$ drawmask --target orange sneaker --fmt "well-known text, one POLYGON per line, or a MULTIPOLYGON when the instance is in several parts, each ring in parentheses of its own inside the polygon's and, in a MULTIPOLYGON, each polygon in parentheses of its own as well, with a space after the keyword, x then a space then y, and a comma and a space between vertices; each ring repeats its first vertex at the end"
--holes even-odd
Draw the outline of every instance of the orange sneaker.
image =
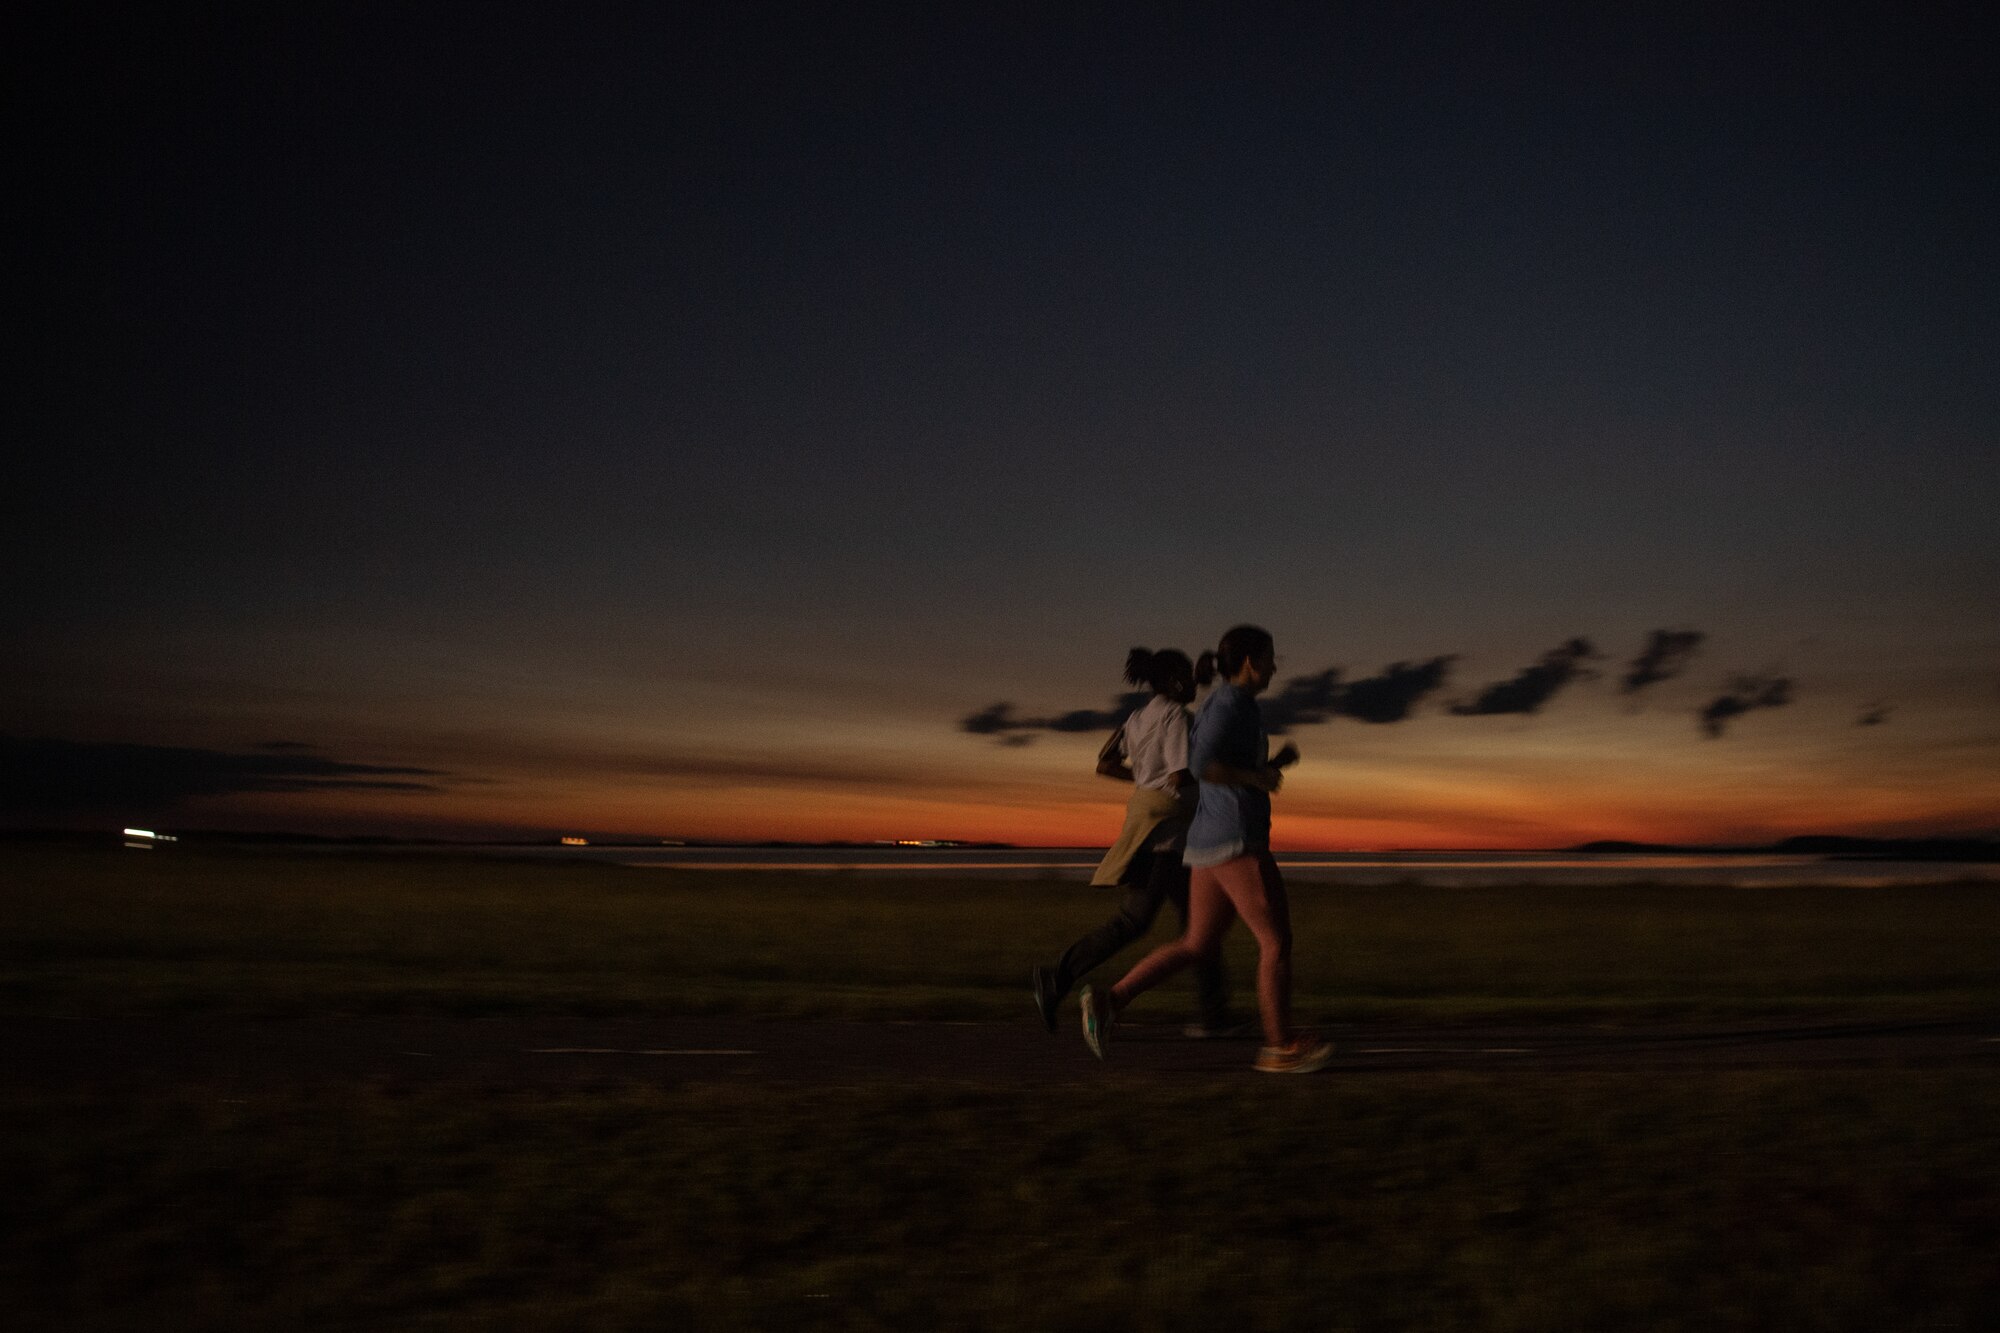
POLYGON ((1332 1043, 1319 1041, 1313 1034, 1300 1032, 1284 1046, 1261 1046, 1253 1067, 1258 1072, 1304 1074, 1318 1071, 1329 1062, 1334 1050, 1332 1043))

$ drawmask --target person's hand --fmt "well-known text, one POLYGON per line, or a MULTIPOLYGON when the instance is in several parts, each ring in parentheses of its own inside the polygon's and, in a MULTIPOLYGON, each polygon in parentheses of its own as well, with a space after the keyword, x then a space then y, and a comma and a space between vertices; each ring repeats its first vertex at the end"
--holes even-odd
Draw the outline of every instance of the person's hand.
POLYGON ((1277 769, 1283 769, 1299 761, 1300 753, 1295 743, 1287 741, 1280 751, 1269 760, 1270 767, 1277 769))
POLYGON ((1276 794, 1282 785, 1284 776, 1282 770, 1274 767, 1264 769, 1264 781, 1261 785, 1263 790, 1270 794, 1276 794))

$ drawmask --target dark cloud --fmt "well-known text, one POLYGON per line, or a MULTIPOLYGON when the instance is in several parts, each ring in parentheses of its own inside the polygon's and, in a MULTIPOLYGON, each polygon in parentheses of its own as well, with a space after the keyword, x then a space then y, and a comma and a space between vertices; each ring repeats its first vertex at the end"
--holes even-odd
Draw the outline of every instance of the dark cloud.
POLYGON ((1525 668, 1511 679, 1489 685, 1473 701, 1454 704, 1450 712, 1463 715, 1534 714, 1557 692, 1572 682, 1594 676, 1582 663, 1598 656, 1591 642, 1582 638, 1575 638, 1545 654, 1535 665, 1525 668))
POLYGON ((1455 657, 1441 656, 1420 664, 1398 662, 1387 666, 1381 674, 1350 683, 1343 692, 1338 709, 1341 715, 1372 724, 1387 724, 1404 720, 1423 698, 1442 687, 1455 657))
POLYGON ((1737 676, 1729 683, 1728 690, 1701 709, 1698 715, 1702 730, 1711 738, 1719 738, 1731 720, 1753 710, 1783 706, 1792 702, 1793 679, 1771 676, 1737 676))
POLYGON ((1082 733, 1100 730, 1108 730, 1120 725, 1129 714, 1149 700, 1151 694, 1129 694, 1121 697, 1121 706, 1107 710, 1074 709, 1039 724, 1051 731, 1063 733, 1082 733))
POLYGON ((1881 725, 1894 713, 1894 706, 1886 702, 1877 702, 1867 706, 1859 716, 1856 725, 1863 727, 1881 725))
POLYGON ((1650 685, 1672 678, 1681 673, 1694 653, 1705 640, 1705 633, 1692 630, 1657 630, 1652 632, 1643 650, 1631 663, 1621 682, 1621 692, 1631 694, 1650 685))
POLYGON ((1026 725, 1024 721, 1017 721, 1013 715, 1013 704, 1004 701, 994 703, 960 720, 959 729, 965 732, 978 735, 996 735, 1015 730, 1026 725))
POLYGON ((309 743, 291 740, 271 740, 258 743, 254 748, 275 752, 288 752, 311 751, 319 748, 309 743))
POLYGON ((1387 724, 1405 720, 1419 701, 1442 686, 1454 657, 1441 656, 1422 663, 1397 662, 1386 666, 1379 675, 1343 683, 1339 667, 1290 680, 1279 693, 1259 701, 1267 732, 1282 736, 1296 726, 1323 723, 1337 716, 1374 724, 1387 724))
POLYGON ((1325 722, 1338 708, 1342 692, 1339 668, 1330 668, 1317 674, 1293 678, 1274 694, 1268 694, 1259 701, 1262 718, 1266 730, 1273 735, 1283 735, 1298 726, 1325 722))
POLYGON ((959 729, 970 734, 996 736, 1005 744, 1017 746, 1029 743, 1035 732, 1082 733, 1111 729, 1121 724, 1128 715, 1151 698, 1150 692, 1129 692, 1118 696, 1111 709, 1076 709, 1051 717, 1020 717, 1010 702, 997 702, 959 720, 959 729))
MULTIPOLYGON (((1344 683, 1340 667, 1291 679, 1280 689, 1263 697, 1259 703, 1267 732, 1280 736, 1299 726, 1324 723, 1339 715, 1378 725, 1405 720, 1419 701, 1442 686, 1454 657, 1442 656, 1419 663, 1398 662, 1385 667, 1379 675, 1344 683)), ((1036 732, 1078 733, 1111 729, 1152 696, 1144 691, 1120 695, 1114 708, 1106 710, 1080 709, 1049 717, 1021 717, 1009 702, 996 702, 959 720, 959 729, 970 734, 994 736, 1006 745, 1030 744, 1036 732)))
POLYGON ((97 812, 154 812, 167 810, 190 798, 256 792, 293 792, 327 790, 437 791, 439 783, 417 780, 446 777, 446 773, 424 768, 353 763, 306 753, 232 753, 202 749, 0 736, 0 814, 45 816, 97 812))

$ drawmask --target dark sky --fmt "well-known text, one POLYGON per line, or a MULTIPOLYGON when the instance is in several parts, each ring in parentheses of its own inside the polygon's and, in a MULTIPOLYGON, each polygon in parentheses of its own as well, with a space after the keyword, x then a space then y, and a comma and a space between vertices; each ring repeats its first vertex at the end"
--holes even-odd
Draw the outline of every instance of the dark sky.
POLYGON ((20 345, 6 598, 24 632, 5 665, 0 735, 243 754, 281 738, 345 764, 445 775, 358 798, 352 788, 234 806, 206 789, 184 814, 347 827, 778 827, 863 836, 1091 826, 1088 738, 995 746, 955 723, 997 699, 1033 716, 1107 706, 1132 643, 1202 645, 1238 619, 1271 626, 1290 674, 1453 658, 1451 684, 1399 725, 1305 732, 1296 829, 1304 840, 1528 840, 1574 827, 1699 831, 2000 826, 2000 505, 1994 59, 1979 9, 1389 5, 1140 8, 520 6, 59 10, 19 38, 12 118, 26 138, 20 345), (1529 714, 1482 716, 1479 698, 1579 635, 1601 654, 1599 678, 1529 714), (1685 673, 1636 702, 1616 691, 1622 662, 1669 628, 1705 635, 1685 673), (1564 820, 1520 792, 1588 790, 1635 753, 1652 777, 1589 818, 1564 820), (1793 685, 1714 736, 1700 719, 1742 679, 1793 685), (1374 833, 1344 824, 1363 779, 1401 793, 1374 833))

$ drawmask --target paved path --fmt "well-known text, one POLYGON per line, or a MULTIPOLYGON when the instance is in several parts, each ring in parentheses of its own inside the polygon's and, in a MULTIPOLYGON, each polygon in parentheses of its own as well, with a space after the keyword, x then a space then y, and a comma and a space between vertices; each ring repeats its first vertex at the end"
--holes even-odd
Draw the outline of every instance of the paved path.
MULTIPOLYGON (((1011 1024, 802 1022, 723 1018, 582 1019, 551 1018, 244 1021, 195 1017, 111 1019, 17 1018, 0 1021, 9 1051, 0 1062, 0 1088, 16 1090, 213 1084, 258 1088, 356 1083, 461 1083, 500 1087, 557 1087, 615 1082, 670 1085, 690 1081, 767 1081, 827 1085, 896 1079, 1071 1084, 1131 1075, 1183 1082, 1247 1076, 1256 1040, 1189 1041, 1174 1027, 1120 1026, 1108 1063, 1093 1060, 1069 1023, 1051 1037, 1030 1020, 1011 1024)), ((1738 1068, 1977 1066, 2000 1072, 2000 1014, 1986 1021, 1622 1028, 1542 1027, 1370 1027, 1326 1030, 1338 1047, 1330 1072, 1359 1076, 1410 1071, 1663 1071, 1738 1068)))

